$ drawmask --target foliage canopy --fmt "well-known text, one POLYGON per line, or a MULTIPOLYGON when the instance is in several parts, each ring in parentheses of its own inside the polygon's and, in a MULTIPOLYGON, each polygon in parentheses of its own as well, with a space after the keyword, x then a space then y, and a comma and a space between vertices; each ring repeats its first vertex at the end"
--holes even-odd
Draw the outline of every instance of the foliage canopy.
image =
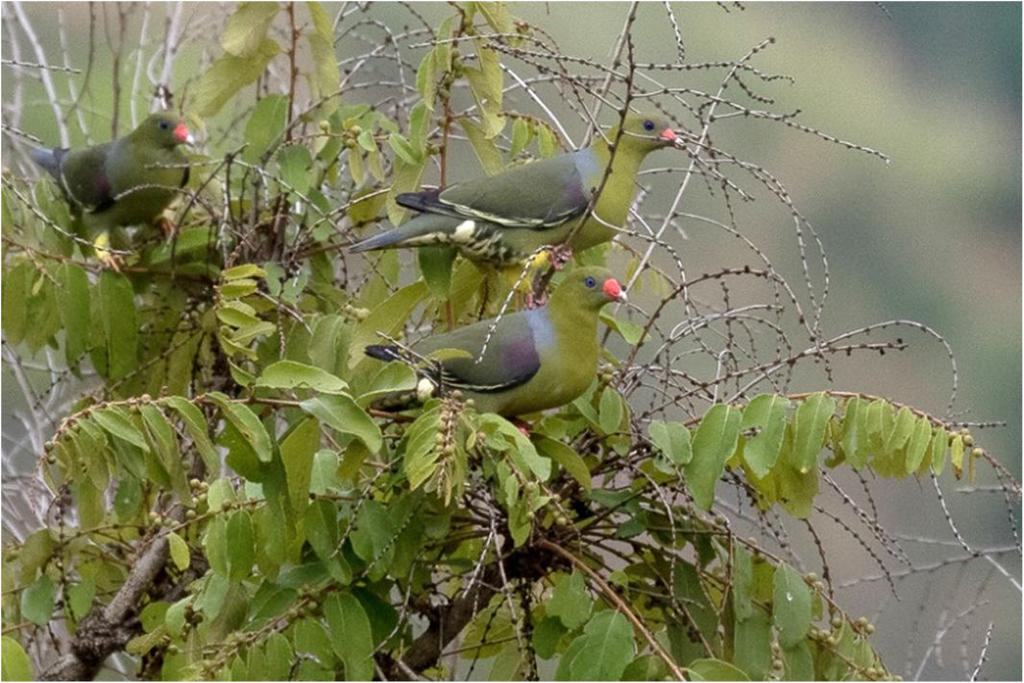
MULTIPOLYGON (((887 679, 893 676, 872 646, 873 625, 839 601, 828 572, 810 574, 787 540, 786 523, 809 523, 816 513, 839 523, 881 565, 871 541, 895 556, 902 552, 873 513, 844 492, 842 476, 908 479, 972 476, 979 463, 1009 476, 961 424, 887 399, 834 389, 801 394, 789 389, 797 366, 906 347, 888 322, 826 338, 821 328, 827 280, 816 291, 805 259, 805 293, 799 295, 730 220, 705 219, 747 243, 755 261, 689 277, 670 241, 684 191, 701 183, 728 215, 758 187, 790 211, 802 248, 818 240, 776 177, 711 144, 712 123, 737 114, 774 121, 875 156, 883 155, 759 108, 772 103, 745 84, 778 80, 750 64, 769 42, 726 64, 639 64, 635 55, 632 5, 611 67, 563 54, 541 28, 517 19, 504 4, 461 3, 438 25, 385 31, 390 39, 362 54, 335 50, 375 25, 357 5, 332 17, 318 4, 241 3, 223 23, 219 44, 181 94, 184 109, 208 120, 206 156, 198 155, 176 210, 179 233, 168 243, 141 231, 121 273, 95 263, 54 185, 3 174, 3 325, 5 359, 34 399, 22 358, 50 358, 72 398, 37 450, 47 509, 41 524, 4 548, 4 679, 92 677, 109 654, 128 653, 127 675, 148 679, 315 680, 453 676, 463 662, 489 661, 491 678, 585 680, 887 679), (478 413, 456 393, 397 414, 378 409, 379 398, 417 388, 414 370, 365 358, 362 348, 385 338, 413 337, 501 310, 517 296, 508 282, 434 248, 420 251, 415 267, 397 252, 347 258, 340 249, 372 224, 404 218, 394 196, 429 181, 452 182, 452 158, 466 164, 466 143, 485 174, 572 146, 559 115, 574 111, 593 121, 621 114, 639 100, 651 101, 687 130, 687 148, 668 218, 637 210, 627 238, 579 257, 619 268, 646 305, 604 314, 606 356, 590 390, 570 405, 531 420, 529 435, 501 416, 478 413), (823 490, 839 492, 855 522, 845 521, 822 502, 823 490), (718 94, 685 83, 691 74, 714 73, 718 94), (750 105, 722 95, 734 83, 750 105), (399 44, 413 51, 419 63, 403 63, 399 44), (47 632, 73 645, 56 652, 47 632), (666 86, 648 74, 670 73, 666 86)), ((41 398, 29 411, 42 431, 41 398)))

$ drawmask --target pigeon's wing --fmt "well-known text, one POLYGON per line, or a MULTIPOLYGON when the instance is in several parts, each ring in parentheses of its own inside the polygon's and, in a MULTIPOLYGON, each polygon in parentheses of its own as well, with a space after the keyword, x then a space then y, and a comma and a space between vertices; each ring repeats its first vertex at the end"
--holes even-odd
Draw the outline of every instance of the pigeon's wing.
POLYGON ((423 356, 436 352, 439 358, 435 365, 435 381, 447 387, 483 393, 494 393, 509 390, 530 380, 540 370, 541 360, 534 331, 529 319, 534 310, 505 315, 495 325, 493 320, 483 321, 446 334, 429 337, 414 347, 415 352, 423 356), (481 352, 484 356, 478 364, 481 352))
POLYGON ((110 147, 109 143, 79 150, 71 150, 64 155, 60 168, 59 180, 66 193, 73 201, 84 209, 93 213, 102 211, 115 203, 115 196, 106 166, 110 147))
POLYGON ((454 185, 442 191, 434 190, 399 195, 396 200, 401 205, 418 211, 495 224, 511 228, 544 229, 558 225, 585 212, 595 188, 587 187, 579 168, 580 156, 590 154, 589 149, 532 162, 495 176, 478 178, 454 185))

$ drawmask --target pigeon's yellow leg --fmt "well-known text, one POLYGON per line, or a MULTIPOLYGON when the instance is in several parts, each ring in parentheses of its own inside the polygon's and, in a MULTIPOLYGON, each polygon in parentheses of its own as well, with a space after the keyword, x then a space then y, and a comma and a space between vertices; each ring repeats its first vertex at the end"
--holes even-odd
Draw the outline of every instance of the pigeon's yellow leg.
POLYGON ((177 226, 174 221, 169 212, 165 210, 155 219, 154 223, 163 233, 166 239, 173 238, 177 230, 177 226))
POLYGON ((93 242, 94 250, 99 261, 112 270, 119 271, 122 264, 122 258, 111 250, 110 243, 110 235, 109 231, 104 230, 97 236, 93 242))

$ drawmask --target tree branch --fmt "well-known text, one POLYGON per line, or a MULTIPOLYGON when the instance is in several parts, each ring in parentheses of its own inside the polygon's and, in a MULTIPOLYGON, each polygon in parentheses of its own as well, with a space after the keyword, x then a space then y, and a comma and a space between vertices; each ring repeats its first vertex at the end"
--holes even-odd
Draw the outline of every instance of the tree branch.
POLYGON ((62 656, 39 676, 41 680, 90 680, 94 678, 102 663, 109 655, 122 648, 134 634, 137 627, 133 619, 139 600, 147 591, 166 563, 169 553, 169 545, 166 530, 161 530, 143 551, 120 589, 105 607, 94 607, 79 625, 76 634, 71 643, 71 652, 62 656))

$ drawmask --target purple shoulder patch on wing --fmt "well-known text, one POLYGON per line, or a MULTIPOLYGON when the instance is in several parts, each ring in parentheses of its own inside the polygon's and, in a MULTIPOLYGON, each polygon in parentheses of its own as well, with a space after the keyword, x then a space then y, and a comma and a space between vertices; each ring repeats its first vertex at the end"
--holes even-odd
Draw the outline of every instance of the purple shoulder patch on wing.
POLYGON ((527 338, 505 344, 502 348, 500 361, 502 369, 509 376, 517 376, 534 371, 539 366, 540 362, 533 339, 527 338))

